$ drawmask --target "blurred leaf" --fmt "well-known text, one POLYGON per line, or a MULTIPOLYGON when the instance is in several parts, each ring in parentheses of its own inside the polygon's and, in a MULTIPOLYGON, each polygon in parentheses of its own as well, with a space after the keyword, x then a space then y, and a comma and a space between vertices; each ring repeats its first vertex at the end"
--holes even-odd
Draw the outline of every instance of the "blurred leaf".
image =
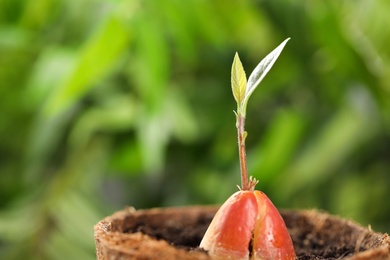
POLYGON ((162 24, 157 19, 157 15, 152 15, 157 11, 152 8, 149 13, 145 12, 141 13, 137 22, 143 25, 137 27, 137 36, 136 47, 137 53, 133 61, 130 65, 129 77, 134 84, 143 101, 140 107, 136 128, 137 130, 137 137, 140 145, 144 168, 149 173, 158 174, 164 166, 164 155, 168 140, 171 135, 171 129, 166 112, 167 87, 170 70, 169 67, 169 51, 167 43, 164 39, 162 24))
POLYGON ((352 155, 355 149, 371 139, 379 127, 375 122, 375 118, 366 114, 374 111, 360 111, 356 109, 348 108, 342 108, 326 125, 322 131, 311 141, 299 156, 295 162, 278 178, 273 181, 273 188, 284 190, 278 195, 287 196, 292 196, 305 187, 318 185, 326 179, 335 174, 342 163, 352 155), (370 130, 365 129, 368 124, 370 126, 370 130))
POLYGON ((52 158, 54 152, 62 140, 61 139, 65 132, 65 127, 71 119, 72 113, 61 113, 59 116, 47 118, 41 115, 36 117, 31 127, 30 134, 25 153, 24 163, 23 182, 28 184, 28 185, 41 179, 44 175, 45 171, 44 169, 52 158))
POLYGON ((81 193, 77 192, 70 191, 65 194, 66 198, 60 200, 58 204, 52 205, 53 215, 57 221, 58 229, 59 227, 60 232, 71 240, 73 244, 82 246, 87 249, 93 251, 95 247, 93 240, 93 235, 91 231, 93 228, 90 223, 97 223, 100 217, 92 207, 87 199, 81 193))
POLYGON ((25 98, 26 100, 27 106, 32 108, 39 107, 47 98, 53 90, 53 86, 57 85, 64 80, 74 66, 76 58, 75 53, 70 50, 63 49, 47 48, 40 56, 37 62, 35 63, 29 83, 25 98))
POLYGON ((24 10, 23 14, 21 18, 21 23, 26 26, 31 27, 39 27, 47 23, 48 23, 50 17, 54 15, 53 11, 55 8, 56 4, 58 4, 58 1, 50 0, 26 0, 24 4, 24 10))
POLYGON ((292 162, 294 154, 297 152, 300 142, 303 138, 304 131, 303 130, 306 123, 302 116, 295 112, 287 110, 283 110, 278 113, 271 123, 264 137, 254 151, 250 151, 248 157, 249 173, 259 180, 260 184, 269 182, 274 178, 275 178, 292 162))
POLYGON ((195 62, 196 56, 196 37, 195 32, 196 28, 193 22, 193 13, 188 3, 183 4, 181 0, 171 0, 169 5, 165 2, 161 1, 156 1, 155 3, 160 15, 165 16, 160 18, 168 23, 166 28, 175 43, 175 47, 179 53, 181 59, 191 62, 195 62))
POLYGON ((172 129, 172 134, 183 143, 194 141, 199 135, 199 128, 198 123, 195 117, 194 111, 192 109, 189 105, 185 94, 178 90, 174 91, 170 91, 166 99, 166 114, 172 129))
POLYGON ((83 95, 94 86, 94 84, 105 75, 120 58, 128 45, 130 39, 129 32, 121 20, 113 15, 106 20, 85 45, 80 52, 74 70, 68 77, 65 82, 56 89, 51 97, 45 105, 45 112, 50 115, 58 114, 75 102, 83 95))
POLYGON ((17 27, 13 26, 1 26, 1 23, 0 26, 0 51, 4 48, 18 48, 23 47, 27 44, 29 40, 32 35, 27 31, 17 27))
POLYGON ((137 110, 137 105, 134 98, 130 96, 117 96, 111 95, 111 98, 106 100, 106 104, 101 107, 97 107, 85 112, 74 127, 69 139, 69 144, 73 149, 82 147, 86 145, 92 136, 92 135, 102 131, 109 132, 113 132, 124 131, 132 128, 135 123, 137 110))
POLYGON ((89 251, 84 250, 70 239, 65 236, 59 232, 53 232, 48 239, 47 243, 45 243, 44 252, 46 257, 49 259, 61 260, 70 259, 80 258, 85 259, 96 259, 96 256, 89 251), (58 253, 61 252, 61 254, 58 253))
MULTIPOLYGON (((27 205, 26 201, 8 207, 6 211, 0 212, 0 236, 1 240, 14 243, 20 243, 28 239, 31 235, 35 233, 37 229, 36 222, 36 209, 35 211, 36 204, 29 201, 27 205)), ((28 199, 31 200, 31 198, 28 199)))

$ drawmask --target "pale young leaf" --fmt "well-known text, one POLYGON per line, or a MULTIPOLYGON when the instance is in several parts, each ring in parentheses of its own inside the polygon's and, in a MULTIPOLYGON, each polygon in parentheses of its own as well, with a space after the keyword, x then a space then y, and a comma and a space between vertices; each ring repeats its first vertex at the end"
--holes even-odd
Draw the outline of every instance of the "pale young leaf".
POLYGON ((242 138, 244 143, 246 139, 246 138, 248 135, 247 131, 245 131, 242 133, 242 138))
POLYGON ((232 89, 233 95, 238 105, 238 111, 240 110, 240 106, 244 98, 245 94, 247 81, 246 79, 246 75, 241 62, 239 58, 237 51, 236 53, 233 62, 231 72, 231 79, 232 89))
POLYGON ((290 38, 288 38, 284 41, 276 48, 263 59, 256 67, 248 79, 247 88, 246 86, 245 96, 243 100, 242 101, 242 110, 244 117, 246 112, 245 113, 247 103, 249 98, 253 92, 269 71, 279 56, 280 54, 287 42, 290 38))

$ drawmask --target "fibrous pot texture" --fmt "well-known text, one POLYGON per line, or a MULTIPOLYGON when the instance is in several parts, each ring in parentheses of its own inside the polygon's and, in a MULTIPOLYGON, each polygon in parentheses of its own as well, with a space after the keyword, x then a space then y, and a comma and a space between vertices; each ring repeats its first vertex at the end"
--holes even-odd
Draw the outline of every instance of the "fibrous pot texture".
MULTIPOLYGON (((217 206, 194 206, 192 207, 159 208, 144 210, 137 210, 130 208, 117 212, 99 222, 95 227, 95 237, 98 260, 118 259, 211 259, 206 252, 198 248, 199 243, 218 208, 217 206)), ((351 260, 376 259, 390 259, 390 237, 386 234, 377 233, 369 229, 364 228, 353 222, 315 210, 286 210, 280 212, 292 238, 297 259, 347 259, 351 260)))

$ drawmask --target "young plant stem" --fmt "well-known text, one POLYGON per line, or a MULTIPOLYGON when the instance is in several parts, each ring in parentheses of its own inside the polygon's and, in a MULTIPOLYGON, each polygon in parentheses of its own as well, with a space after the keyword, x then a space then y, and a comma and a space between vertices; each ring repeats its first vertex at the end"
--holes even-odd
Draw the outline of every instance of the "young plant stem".
POLYGON ((240 162, 241 182, 241 189, 244 190, 249 190, 252 188, 249 182, 247 169, 246 158, 245 140, 247 134, 244 129, 245 123, 245 117, 243 117, 241 113, 238 113, 237 116, 236 126, 237 126, 238 139, 239 157, 240 162))

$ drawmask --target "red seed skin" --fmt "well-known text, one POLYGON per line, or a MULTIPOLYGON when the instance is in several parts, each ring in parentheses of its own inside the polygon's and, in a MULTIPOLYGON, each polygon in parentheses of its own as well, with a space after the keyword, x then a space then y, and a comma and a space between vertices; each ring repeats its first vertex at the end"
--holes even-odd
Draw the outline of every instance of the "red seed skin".
POLYGON ((249 260, 249 244, 252 238, 252 232, 255 226, 256 217, 258 214, 258 207, 256 199, 253 192, 249 191, 238 191, 231 196, 220 208, 213 219, 201 242, 200 247, 208 251, 208 254, 214 259, 222 259, 249 260))
POLYGON ((257 200, 258 208, 259 208, 254 231, 253 242, 252 260, 291 260, 296 259, 292 241, 285 224, 280 214, 269 198, 262 192, 255 190, 254 194, 257 200))

